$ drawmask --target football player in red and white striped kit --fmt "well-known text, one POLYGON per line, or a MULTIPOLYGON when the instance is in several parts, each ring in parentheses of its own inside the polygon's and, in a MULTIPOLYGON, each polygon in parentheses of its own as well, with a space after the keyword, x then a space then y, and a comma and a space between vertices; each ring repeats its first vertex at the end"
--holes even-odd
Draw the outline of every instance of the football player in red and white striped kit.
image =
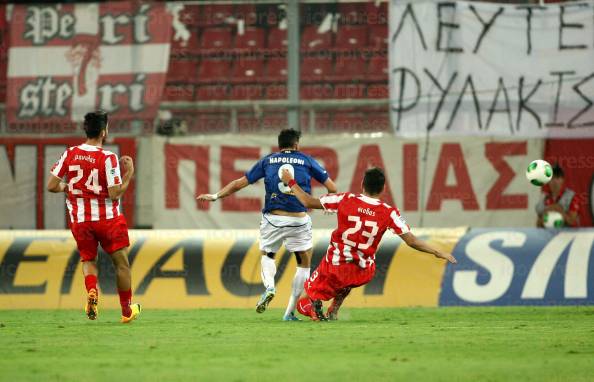
POLYGON ((119 200, 127 190, 134 174, 134 167, 131 157, 123 156, 119 162, 115 154, 102 148, 108 133, 108 116, 103 110, 85 114, 84 125, 87 139, 84 144, 68 148, 52 168, 47 190, 56 193, 65 192, 71 231, 76 242, 80 254, 87 292, 86 315, 91 320, 98 319, 98 296, 97 280, 98 270, 96 262, 98 243, 110 256, 116 269, 117 285, 122 312, 121 323, 128 323, 137 318, 140 313, 140 304, 132 304, 131 275, 128 259, 129 238, 126 219, 120 211, 119 200), (120 161, 124 172, 120 174, 120 161))
POLYGON ((303 191, 286 170, 282 173, 282 180, 289 186, 296 197, 306 208, 323 209, 329 212, 337 213, 338 227, 333 231, 327 253, 316 270, 306 282, 304 287, 307 297, 300 299, 297 307, 300 313, 318 320, 337 319, 338 310, 352 288, 359 287, 371 281, 375 273, 375 254, 383 235, 388 229, 399 235, 410 247, 446 260, 453 264, 457 261, 451 254, 442 252, 432 247, 412 234, 408 225, 401 216, 398 209, 383 202, 379 199, 385 188, 385 176, 383 170, 375 167, 366 171, 362 185, 363 190, 362 194, 346 193, 330 194, 315 198, 303 191), (334 300, 324 315, 322 301, 334 300))

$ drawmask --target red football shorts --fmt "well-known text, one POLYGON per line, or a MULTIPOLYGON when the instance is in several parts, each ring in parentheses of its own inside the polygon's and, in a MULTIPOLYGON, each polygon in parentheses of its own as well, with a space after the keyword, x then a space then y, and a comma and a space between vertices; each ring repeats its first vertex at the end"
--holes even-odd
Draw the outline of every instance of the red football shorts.
POLYGON ((362 268, 353 263, 346 263, 338 265, 334 265, 322 259, 321 263, 304 285, 307 295, 314 300, 330 300, 346 288, 354 288, 368 283, 373 279, 375 272, 375 264, 368 268, 362 268))
POLYGON ((92 222, 72 223, 71 227, 71 231, 77 244, 81 259, 81 261, 93 261, 97 257, 98 249, 98 244, 100 244, 104 251, 111 254, 121 249, 129 246, 128 229, 126 219, 122 214, 117 217, 107 220, 92 222))

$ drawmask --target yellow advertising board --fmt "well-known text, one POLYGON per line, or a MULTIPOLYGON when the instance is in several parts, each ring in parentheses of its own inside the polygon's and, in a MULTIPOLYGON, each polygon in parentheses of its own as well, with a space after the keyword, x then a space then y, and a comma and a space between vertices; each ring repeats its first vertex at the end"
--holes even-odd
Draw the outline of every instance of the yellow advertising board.
MULTIPOLYGON (((260 256, 257 230, 131 230, 130 235, 131 243, 129 257, 132 271, 134 300, 142 303, 145 308, 253 308, 263 289, 260 278, 260 256)), ((85 297, 84 282, 76 245, 69 231, 0 231, 0 309, 37 309, 82 308, 85 297)), ((353 291, 347 302, 348 307, 437 306, 445 263, 431 256, 409 249, 398 237, 386 235, 378 251, 376 276, 369 284, 353 291)), ((290 292, 296 262, 293 255, 281 248, 277 254, 277 297, 270 307, 284 307, 290 292)), ((99 257, 101 302, 103 308, 118 307, 114 271, 108 254, 101 252, 99 257)), ((444 229, 440 230, 419 230, 415 232, 436 246, 451 251, 465 229, 444 229)), ((314 235, 314 266, 320 261, 328 246, 330 230, 315 230, 314 235)))

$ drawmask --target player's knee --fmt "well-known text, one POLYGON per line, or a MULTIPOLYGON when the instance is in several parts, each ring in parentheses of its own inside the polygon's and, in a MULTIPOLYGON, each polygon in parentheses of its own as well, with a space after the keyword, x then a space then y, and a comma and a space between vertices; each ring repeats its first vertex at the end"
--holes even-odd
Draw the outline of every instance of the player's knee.
POLYGON ((122 270, 129 269, 129 262, 127 257, 124 251, 117 251, 111 255, 111 257, 115 267, 119 270, 122 270))
POLYGON ((298 266, 303 267, 309 267, 310 265, 310 259, 311 257, 309 252, 305 251, 306 252, 294 252, 297 263, 298 266))
POLYGON ((114 259, 114 265, 117 269, 121 270, 122 269, 127 269, 129 268, 129 264, 127 260, 128 259, 117 258, 119 259, 114 259))

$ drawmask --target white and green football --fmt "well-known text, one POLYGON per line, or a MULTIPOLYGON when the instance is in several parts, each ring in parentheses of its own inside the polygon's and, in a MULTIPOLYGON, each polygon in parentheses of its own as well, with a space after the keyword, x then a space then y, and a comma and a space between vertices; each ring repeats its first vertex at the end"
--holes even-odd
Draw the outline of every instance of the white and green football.
POLYGON ((551 165, 546 161, 538 159, 531 162, 527 168, 526 173, 526 177, 533 185, 537 186, 541 186, 548 183, 552 179, 553 171, 551 165))
POLYGON ((543 224, 545 228, 560 228, 564 226, 564 219, 562 214, 556 211, 549 211, 544 213, 543 220, 543 224))

